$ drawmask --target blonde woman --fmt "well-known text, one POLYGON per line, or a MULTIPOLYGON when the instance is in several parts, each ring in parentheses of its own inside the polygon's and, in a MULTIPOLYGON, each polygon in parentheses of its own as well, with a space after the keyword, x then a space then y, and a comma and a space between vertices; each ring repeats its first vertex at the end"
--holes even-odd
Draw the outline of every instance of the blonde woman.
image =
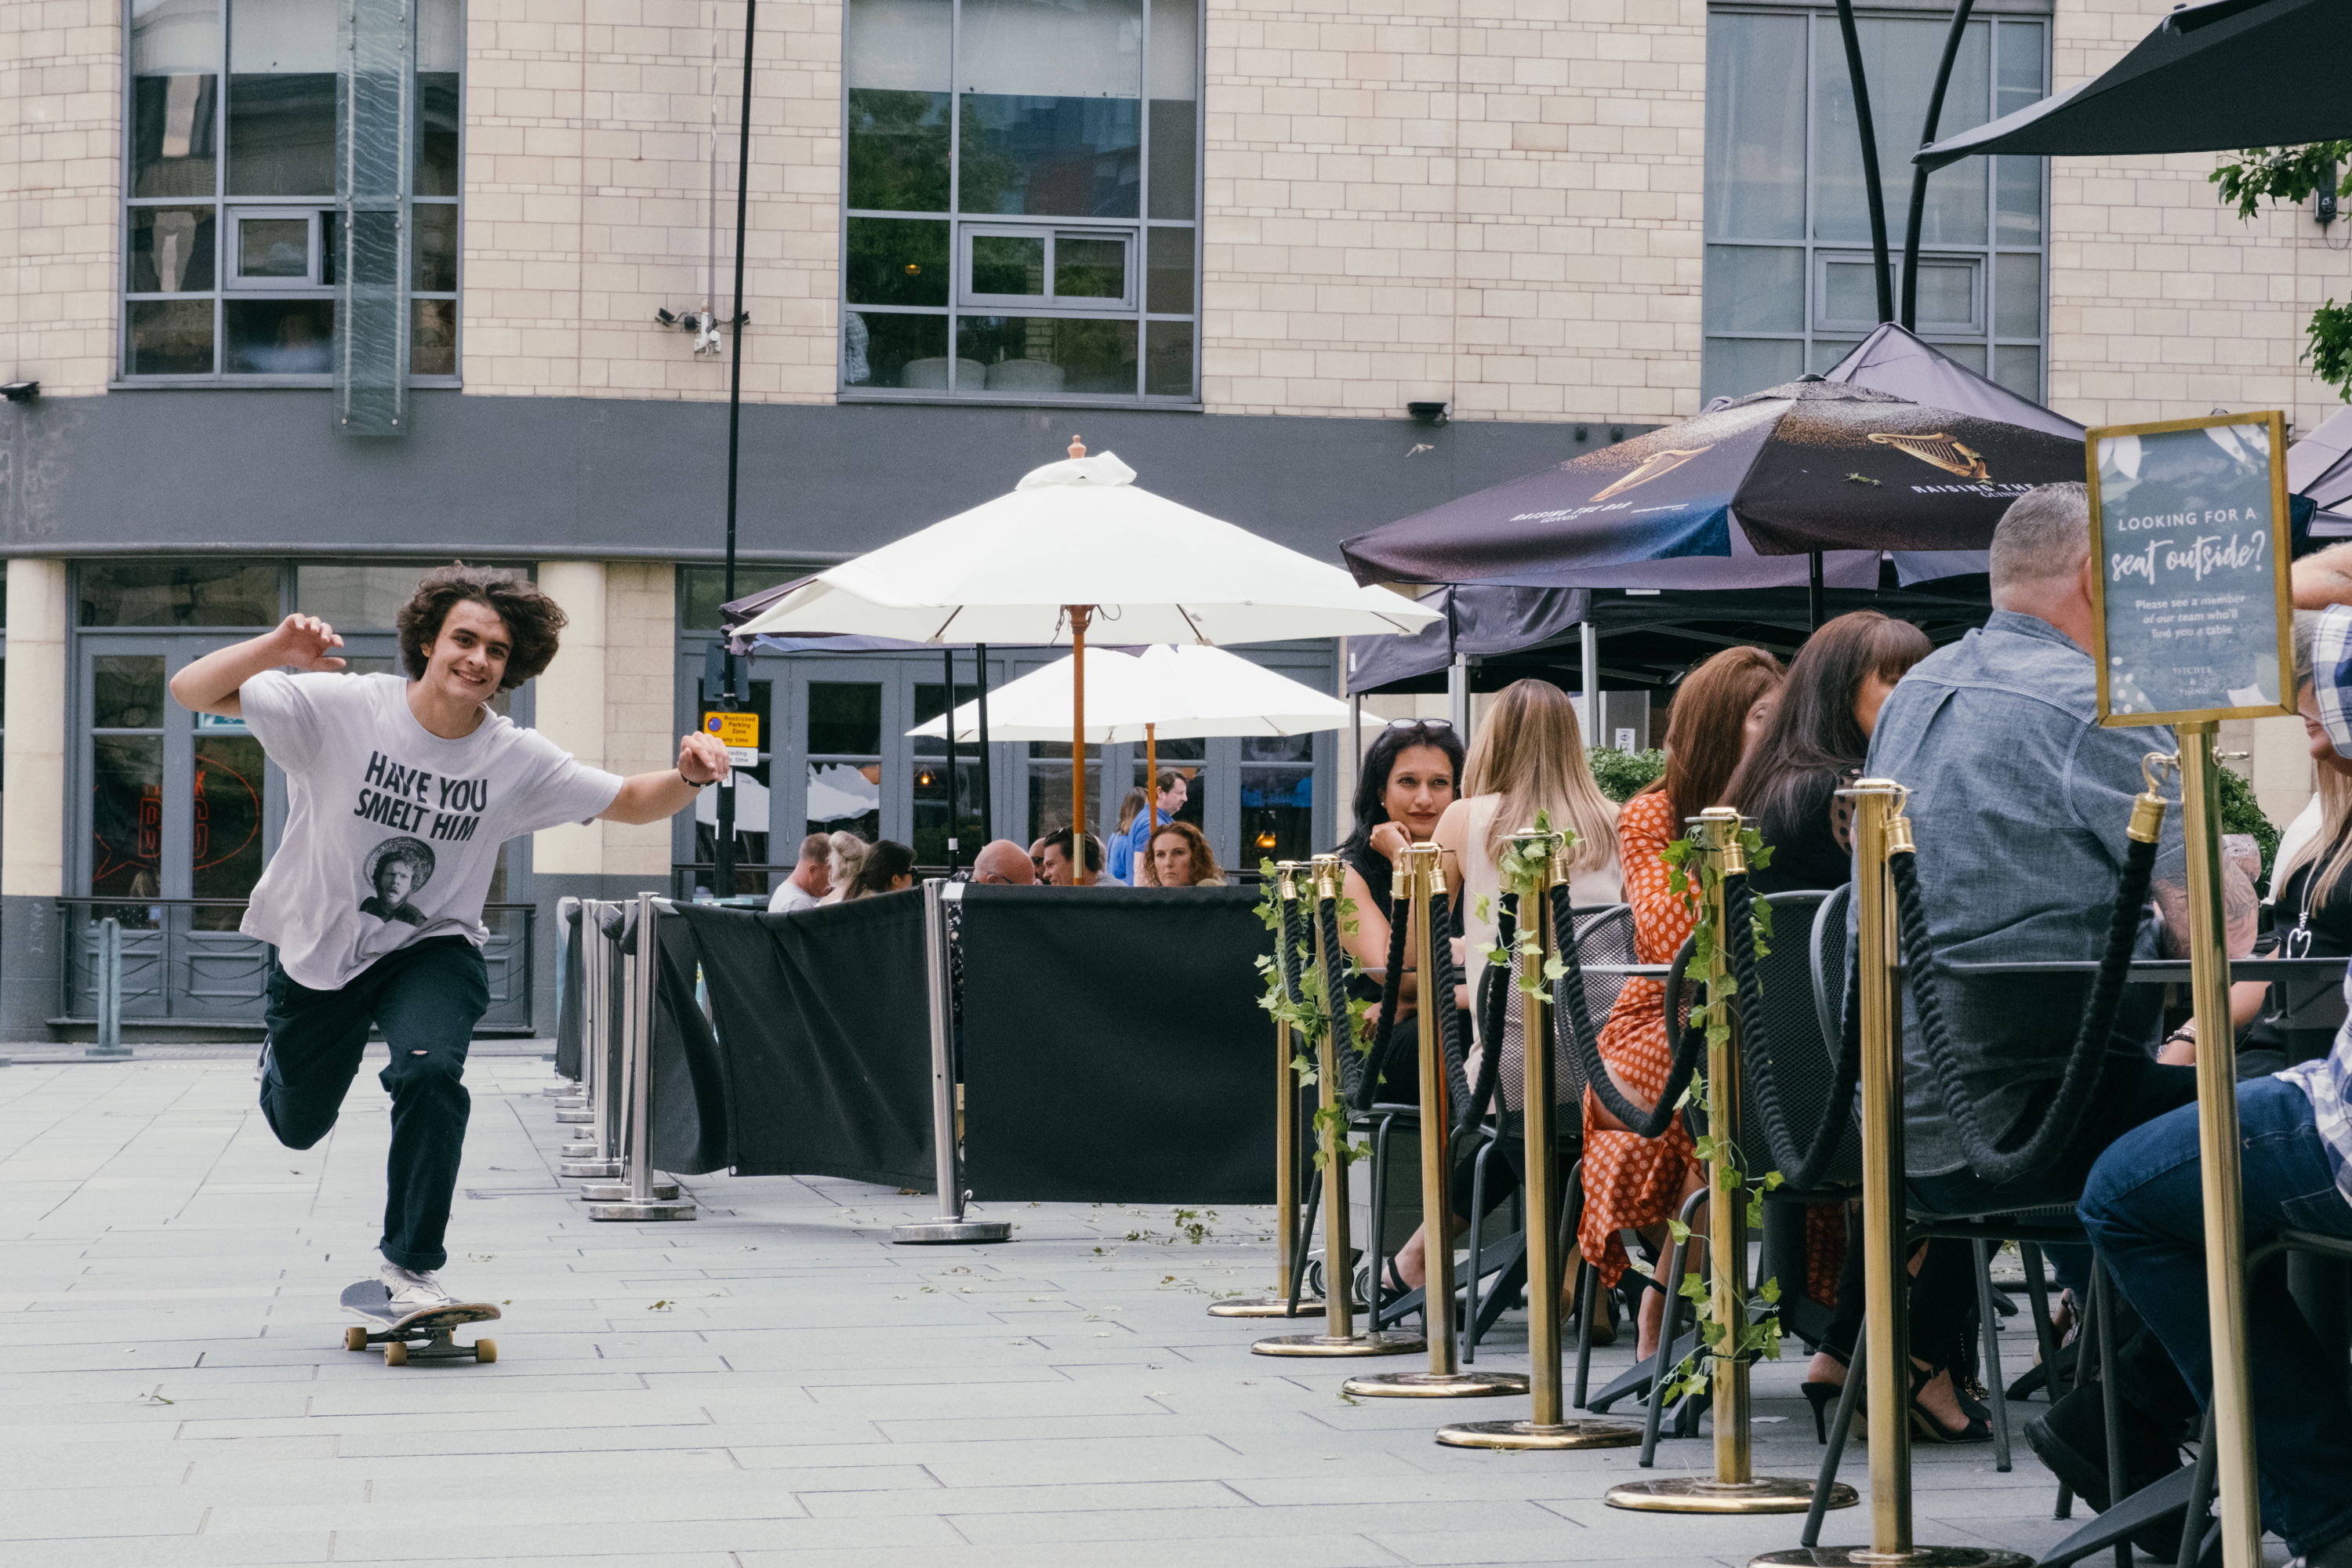
MULTIPOLYGON (((1468 752, 1462 796, 1445 809, 1435 828, 1447 883, 1463 920, 1469 997, 1476 997, 1486 950, 1495 945, 1500 889, 1496 859, 1509 834, 1532 828, 1540 813, 1554 828, 1572 832, 1577 839, 1570 857, 1570 895, 1580 907, 1623 902, 1618 859, 1617 807, 1600 788, 1590 769, 1578 719, 1568 695, 1549 682, 1530 679, 1516 682, 1496 695, 1468 752)), ((1395 1275, 1406 1284, 1418 1287, 1423 1277, 1423 1235, 1417 1230, 1395 1257, 1395 1275)), ((1467 1068, 1473 1082, 1477 1077, 1479 1043, 1467 1068)))
POLYGON ((844 901, 871 847, 857 834, 844 830, 829 834, 830 849, 828 862, 830 891, 819 901, 826 905, 844 901))

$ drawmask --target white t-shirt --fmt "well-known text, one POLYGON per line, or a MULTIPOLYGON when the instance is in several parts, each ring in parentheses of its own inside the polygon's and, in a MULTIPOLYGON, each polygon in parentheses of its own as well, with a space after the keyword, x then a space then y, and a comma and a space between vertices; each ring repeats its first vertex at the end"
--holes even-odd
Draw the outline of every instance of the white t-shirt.
POLYGON ((823 900, 821 897, 808 892, 793 881, 788 879, 778 887, 772 894, 767 911, 773 913, 785 913, 818 907, 823 900))
POLYGON ((406 682, 397 676, 268 671, 247 681, 238 692, 245 722, 288 778, 289 811, 282 840, 253 891, 241 931, 274 943, 287 975, 312 990, 337 989, 377 959, 413 942, 452 934, 483 943, 482 910, 503 841, 562 823, 587 821, 610 807, 622 784, 619 776, 581 763, 544 737, 488 710, 474 732, 455 741, 435 735, 418 721, 406 703, 406 682))

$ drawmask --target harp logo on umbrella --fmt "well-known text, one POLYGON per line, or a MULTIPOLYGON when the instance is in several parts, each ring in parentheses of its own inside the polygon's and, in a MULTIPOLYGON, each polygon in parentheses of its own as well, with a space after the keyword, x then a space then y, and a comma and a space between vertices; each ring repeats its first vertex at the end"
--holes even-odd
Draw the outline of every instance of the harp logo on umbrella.
POLYGON ((1591 498, 1592 503, 1605 500, 1667 474, 1697 457, 1714 448, 1712 444, 1696 449, 1664 449, 1644 458, 1637 466, 1591 498))
POLYGON ((1871 433, 1865 437, 1870 443, 1891 447, 1926 463, 1970 480, 1989 483, 1990 475, 1980 453, 1943 433, 1920 436, 1888 433, 1871 433))

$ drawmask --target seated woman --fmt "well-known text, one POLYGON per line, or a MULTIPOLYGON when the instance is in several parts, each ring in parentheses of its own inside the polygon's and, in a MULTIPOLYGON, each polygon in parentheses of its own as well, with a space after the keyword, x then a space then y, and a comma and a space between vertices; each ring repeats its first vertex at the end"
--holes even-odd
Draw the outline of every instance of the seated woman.
POLYGON ((857 834, 844 830, 829 834, 831 848, 828 862, 829 890, 819 902, 828 904, 841 902, 849 896, 849 889, 870 847, 867 841, 857 834))
POLYGON ((909 847, 886 838, 874 844, 866 850, 845 896, 845 902, 913 887, 914 853, 909 847))
MULTIPOLYGON (((1751 871, 1748 885, 1759 893, 1833 889, 1850 881, 1852 804, 1837 793, 1860 776, 1879 709, 1902 676, 1933 649, 1926 635, 1911 624, 1867 609, 1835 617, 1812 634, 1790 665, 1771 719, 1726 787, 1722 803, 1740 808, 1772 850, 1769 866, 1751 871)), ((1976 1323, 1971 1248, 1967 1242, 1945 1239, 1925 1243, 1913 1251, 1909 1324, 1916 1430, 1930 1439, 1950 1442, 1990 1441, 1990 1413, 1961 1397, 1952 1373, 1968 1354, 1976 1323)), ((1808 1295, 1834 1308, 1835 1315, 1802 1384, 1821 1437, 1826 1437, 1826 1410, 1836 1404, 1858 1341, 1864 1312, 1864 1252, 1842 1205, 1818 1205, 1807 1210, 1808 1295)))
MULTIPOLYGON (((2286 1290, 2271 1287, 2246 1292, 2246 1329, 2263 1521, 2297 1555, 2293 1568, 2352 1568, 2352 1393, 2348 1391, 2343 1345, 2324 1343, 2286 1290)), ((2201 1401, 2210 1400, 2211 1384, 2198 1106, 2174 1110, 2122 1135, 2100 1155, 2078 1209, 2126 1298, 2157 1335, 2201 1401)), ((2340 1028, 2330 1055, 2238 1086, 2238 1112, 2245 1243, 2250 1249, 2285 1228, 2352 1237, 2352 1026, 2340 1028)), ((2352 611, 2340 605, 2324 611, 2315 628, 2297 627, 2299 694, 2323 792, 2343 798, 2352 763, 2352 611)), ((2347 858, 2340 819, 2310 850, 2318 877, 2335 881, 2347 858)), ((2352 601, 2352 580, 2334 575, 2331 589, 2313 590, 2307 569, 2337 551, 2297 563, 2297 599, 2352 601)), ((2087 1449, 2090 1435, 2060 1434, 2087 1449)), ((2314 895, 2326 903, 2336 894, 2333 885, 2314 895)), ((2053 1408, 2044 1425, 2059 1426, 2062 1412, 2053 1408)))
POLYGON ((1180 820, 1164 824, 1151 836, 1140 885, 1156 887, 1224 886, 1226 880, 1204 836, 1192 824, 1180 820))
MULTIPOLYGON (((1779 660, 1760 648, 1741 646, 1715 654, 1685 675, 1675 691, 1664 743, 1665 773, 1626 803, 1617 820, 1625 901, 1632 907, 1636 961, 1648 965, 1671 963, 1693 930, 1693 915, 1683 896, 1672 890, 1664 850, 1685 833, 1685 821, 1718 800, 1746 751, 1770 717, 1784 673, 1779 660)), ((1667 1222, 1703 1181, 1703 1169, 1691 1157, 1692 1141, 1679 1116, 1654 1141, 1633 1135, 1588 1091, 1584 1105, 1583 1208, 1578 1250, 1595 1265, 1604 1287, 1613 1287, 1630 1264, 1621 1233, 1631 1229, 1655 1249, 1664 1247, 1667 1222)), ((1624 984, 1600 1035, 1599 1050, 1621 1094, 1638 1103, 1654 1103, 1672 1068, 1661 981, 1635 976, 1624 984)), ((1654 1354, 1665 1298, 1651 1289, 1643 1295, 1638 1318, 1638 1355, 1654 1354)))
MULTIPOLYGON (((1394 872, 1408 846, 1432 839, 1444 811, 1454 802, 1464 755, 1463 742, 1447 720, 1401 719, 1390 721, 1368 751, 1360 770, 1354 804, 1355 828, 1337 850, 1346 866, 1341 898, 1354 906, 1353 930, 1343 927, 1342 942, 1364 972, 1354 983, 1358 995, 1377 1003, 1388 963, 1394 872)), ((1402 1025, 1415 1015, 1415 954, 1408 952, 1399 1010, 1401 1038, 1417 1037, 1402 1025)), ((1415 1089, 1401 1081, 1392 1086, 1393 1095, 1412 1099, 1415 1089)))
MULTIPOLYGON (((1469 754, 1465 796, 1447 808, 1435 830, 1454 908, 1461 911, 1467 958, 1467 995, 1476 997, 1487 950, 1496 945, 1500 887, 1496 862, 1507 835, 1533 827, 1539 815, 1576 837, 1570 858, 1572 899, 1580 906, 1614 904, 1622 901, 1617 861, 1616 808, 1592 777, 1573 705, 1564 691, 1546 681, 1523 679, 1496 695, 1469 754)), ((1416 1287, 1424 1275, 1423 1234, 1417 1230, 1396 1256, 1395 1278, 1416 1287)), ((1502 1042, 1478 1040, 1475 1051, 1498 1050, 1502 1042)), ((1479 1068, 1475 1055, 1467 1068, 1474 1081, 1479 1068)))

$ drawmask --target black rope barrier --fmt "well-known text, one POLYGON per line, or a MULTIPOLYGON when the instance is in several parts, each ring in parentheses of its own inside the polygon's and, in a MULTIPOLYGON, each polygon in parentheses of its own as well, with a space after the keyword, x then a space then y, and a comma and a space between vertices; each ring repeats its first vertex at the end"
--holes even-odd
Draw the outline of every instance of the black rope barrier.
POLYGON ((1810 1144, 1801 1147, 1789 1124, 1779 1079, 1779 1047, 1771 1033, 1757 964, 1753 924, 1753 898, 1746 873, 1734 873, 1724 878, 1727 947, 1744 1038, 1756 1047, 1743 1061, 1745 1080, 1754 1086, 1758 1110, 1774 1163, 1790 1186, 1801 1190, 1820 1186, 1836 1160, 1854 1114, 1862 1058, 1858 947, 1849 955, 1843 1004, 1841 1038, 1833 1058, 1833 1080, 1828 1102, 1810 1144))
MULTIPOLYGON (((1474 1000, 1480 1039, 1484 1042, 1478 1076, 1457 1120, 1465 1127, 1484 1119, 1490 1106, 1496 1105, 1501 1048, 1507 1025, 1507 1006, 1511 985, 1517 982, 1509 960, 1500 963, 1490 961, 1483 972, 1474 1000)), ((1496 946, 1507 955, 1516 950, 1517 894, 1506 893, 1497 900, 1496 946)))
MULTIPOLYGON (((1431 965, 1436 996, 1422 999, 1421 1005, 1435 1006, 1438 1027, 1437 1035, 1444 1060, 1449 1101, 1458 1110, 1467 1109, 1471 1098, 1466 1073, 1468 1021, 1460 1009, 1455 995, 1458 975, 1452 952, 1449 895, 1442 890, 1433 891, 1430 900, 1431 965)), ((1457 1115, 1455 1126, 1465 1125, 1457 1115)))
MULTIPOLYGON (((1676 1109, 1696 1071, 1706 1045, 1706 1029, 1667 1017, 1664 1021, 1669 1037, 1675 1040, 1667 1079, 1654 1105, 1644 1107, 1634 1103, 1618 1087, 1599 1050, 1598 1034, 1590 1018, 1580 959, 1572 937, 1559 943, 1565 971, 1557 984, 1556 1027, 1563 1018, 1585 1077, 1601 1105, 1635 1135, 1653 1141, 1664 1135, 1673 1123, 1676 1109)), ((1573 906, 1570 888, 1561 883, 1551 889, 1555 930, 1573 933, 1573 906)))
POLYGON ((1296 897, 1284 898, 1277 895, 1279 926, 1277 964, 1280 982, 1285 998, 1289 1005, 1296 1005, 1302 1002, 1304 994, 1300 979, 1301 949, 1306 945, 1307 931, 1304 914, 1296 897))
POLYGON ((1897 845, 1887 859, 1922 1048, 1969 1165, 1979 1180, 2000 1186, 2047 1173, 2075 1135, 2097 1082, 2147 899, 2158 847, 2152 831, 2148 838, 2132 837, 2119 881, 2104 953, 2055 1092, 2031 1133, 2002 1146, 1985 1137, 1949 1037, 1937 972, 1941 962, 1929 933, 1913 851, 1897 845))
POLYGON ((1339 1068, 1342 1095, 1351 1098, 1352 1088, 1362 1077, 1361 1058, 1353 1037, 1347 985, 1346 951, 1341 944, 1339 919, 1337 900, 1318 900, 1316 916, 1322 939, 1319 957, 1325 1024, 1335 1045, 1334 1058, 1339 1068))

